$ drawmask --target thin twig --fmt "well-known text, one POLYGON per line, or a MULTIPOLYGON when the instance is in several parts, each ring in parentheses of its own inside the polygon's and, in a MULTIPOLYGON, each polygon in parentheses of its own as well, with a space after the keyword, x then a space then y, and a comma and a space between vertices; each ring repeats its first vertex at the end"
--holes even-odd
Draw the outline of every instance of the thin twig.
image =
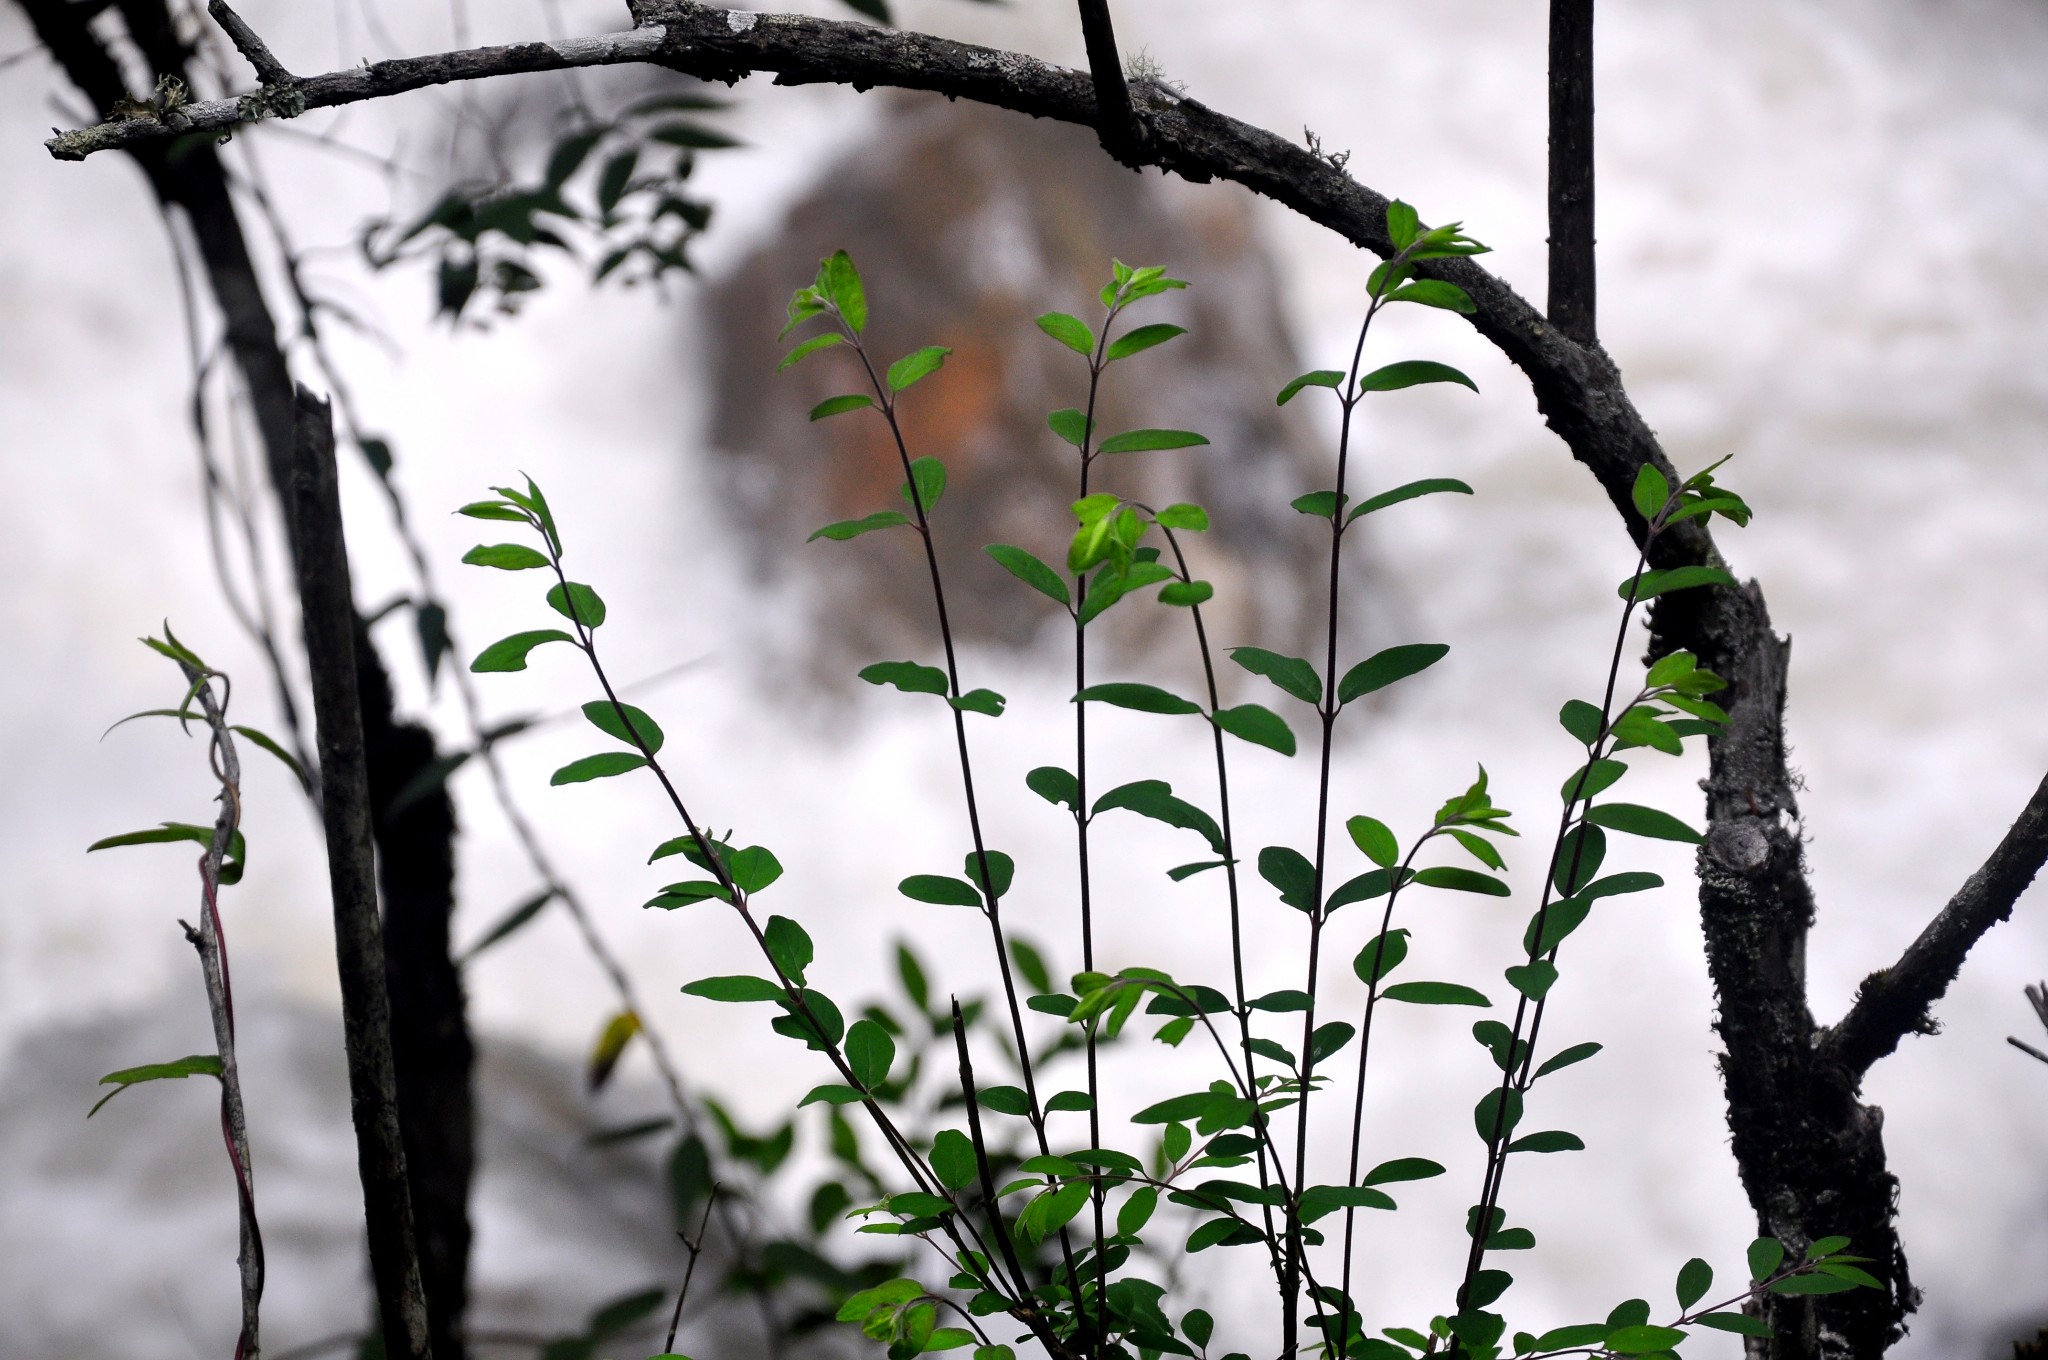
POLYGON ((683 1241, 688 1253, 688 1261, 664 1344, 664 1353, 673 1353, 677 1333, 706 1232, 721 1189, 720 1183, 714 1182, 711 1187, 695 1240, 678 1232, 678 1236, 683 1241))

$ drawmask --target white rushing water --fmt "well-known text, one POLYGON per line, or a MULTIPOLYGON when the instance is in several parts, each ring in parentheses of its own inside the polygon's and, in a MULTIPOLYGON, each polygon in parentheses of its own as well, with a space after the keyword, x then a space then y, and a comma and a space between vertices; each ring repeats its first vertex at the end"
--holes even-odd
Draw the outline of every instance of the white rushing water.
MULTIPOLYGON (((1820 915, 1809 958, 1815 1012, 1830 1021, 1978 864, 2048 766, 2048 720, 2032 687, 2048 661, 2048 118, 2048 13, 2031 0, 1610 3, 1601 10, 1601 328, 1638 404, 1682 469, 1723 457, 1758 520, 1722 543, 1795 641, 1790 718, 1820 915)), ((904 873, 949 870, 961 851, 949 745, 927 709, 889 693, 822 720, 768 703, 746 658, 764 626, 699 460, 706 336, 688 307, 564 283, 487 336, 433 327, 420 274, 367 278, 345 247, 359 218, 391 202, 376 172, 273 137, 264 160, 321 285, 361 306, 393 340, 341 346, 365 412, 397 445, 400 478, 468 646, 536 624, 526 581, 456 567, 474 534, 443 512, 522 469, 548 487, 581 577, 604 590, 619 674, 704 660, 648 700, 712 820, 774 847, 789 870, 774 907, 800 916, 820 944, 819 983, 847 998, 913 928, 957 988, 986 987, 980 928, 890 890, 904 873)), ((96 737, 116 716, 175 700, 169 668, 130 641, 164 619, 237 679, 243 719, 273 720, 260 666, 217 598, 184 406, 189 363, 171 258, 137 176, 112 157, 59 166, 41 152, 49 72, 33 60, 0 72, 0 405, 13 585, 0 600, 6 789, 0 796, 0 1042, 26 1063, 59 1027, 197 994, 173 917, 191 910, 182 857, 163 850, 83 857, 95 836, 209 812, 202 751, 166 724, 96 737)), ((1456 321, 1408 317, 1383 345, 1463 365, 1485 394, 1406 393, 1376 414, 1366 454, 1372 483, 1455 474, 1479 494, 1388 514, 1376 555, 1420 632, 1454 651, 1343 756, 1340 805, 1411 829, 1485 762, 1499 802, 1540 826, 1572 755, 1552 715, 1598 685, 1629 550, 1603 497, 1540 424, 1520 377, 1456 321)), ((1609 1052, 1541 1093, 1540 1125, 1580 1131, 1591 1151, 1517 1168, 1507 1198, 1543 1241, 1513 1298, 1538 1330, 1639 1294, 1664 1304, 1676 1264, 1697 1253, 1732 1271, 1753 1224, 1726 1150, 1688 855, 1629 843, 1610 862, 1662 871, 1672 886, 1600 913, 1576 941, 1545 1036, 1602 1039, 1609 1052)), ((1201 100, 1281 132, 1312 126, 1361 180, 1488 240, 1498 272, 1540 299, 1544 261, 1541 7, 1498 0, 1127 1, 1123 33, 1201 100)), ((2003 1043, 2032 1025, 2019 988, 2048 973, 2048 903, 2037 888, 1977 950, 1939 1010, 1945 1034, 1911 1041, 1872 1073, 1923 1309, 1901 1356, 1972 1355, 2048 1310, 2048 1073, 2003 1043)), ((232 1215, 188 1213, 221 1193, 200 1161, 179 1193, 52 1190, 65 1141, 15 1133, 83 1114, 97 1069, 69 1095, 8 1104, 10 1160, 0 1177, 0 1308, 69 1319, 36 1354, 213 1355, 231 1297, 232 1215), (187 1349, 162 1298, 206 1298, 187 1349)), ((670 830, 630 781, 549 791, 546 773, 590 744, 564 723, 512 750, 526 805, 632 965, 694 1077, 760 1119, 818 1080, 764 1024, 678 995, 682 981, 749 965, 747 944, 724 918, 643 913, 646 850, 670 830)), ((1434 1155, 1453 1171, 1374 1226, 1365 1278, 1403 1321, 1441 1305, 1477 1163, 1466 1114, 1486 1070, 1461 1021, 1420 1014, 1392 1034, 1375 1097, 1377 1155, 1434 1155)), ((250 874, 228 901, 238 970, 280 993, 331 1006, 331 949, 315 825, 284 775, 259 766, 249 781, 250 874)), ((875 123, 858 96, 741 86, 743 151, 706 158, 698 183, 720 206, 703 258, 716 274, 875 123)), ((1162 888, 1177 842, 1146 827, 1099 870, 1104 959, 1213 976, 1220 884, 1162 888)), ((610 998, 552 914, 469 973, 478 1026, 574 1057, 610 998)), ((1063 865, 1064 824, 1019 783, 1068 740, 1059 678, 1006 675, 1010 713, 976 728, 997 842, 1026 864, 1063 865)), ((1267 205, 1259 213, 1307 366, 1335 365, 1360 298, 1361 260, 1334 238, 1267 205)), ((462 774, 462 936, 473 936, 531 886, 480 775, 462 774)), ((1491 977, 1519 934, 1520 907, 1443 903, 1417 917, 1418 960, 1438 976, 1491 977)), ((993 9, 929 0, 905 16, 923 26, 1075 60, 1069 7, 1039 0, 993 9)), ((1239 760, 1249 845, 1304 840, 1300 767, 1252 753, 1239 760)), ((361 600, 408 588, 381 503, 354 468, 344 472, 361 600)), ((242 8, 302 70, 384 52, 275 0, 242 8)), ((1120 779, 1162 774, 1205 787, 1161 720, 1110 721, 1102 763, 1120 779)), ((565 658, 485 686, 494 713, 551 711, 588 697, 565 658)), ((1065 868, 1020 881, 1014 916, 1042 941, 1071 938, 1065 868)), ((198 1087, 137 1091, 69 1135, 82 1149, 162 1105, 206 1101, 198 1087)), ((1633 793, 1697 819, 1697 755, 1647 766, 1633 793)), ((346 115, 351 138, 386 149, 404 120, 442 116, 454 95, 346 115)), ((519 1259, 544 1219, 486 1214, 478 1270, 519 1259)), ((1251 1317, 1259 1282, 1195 1272, 1226 1318, 1251 1317)), ((515 6, 477 19, 476 41, 531 35, 540 18, 515 6)), ((192 1051, 193 1027, 135 1034, 136 1062, 192 1051)), ((448 40, 438 15, 408 15, 401 34, 423 51, 448 40)), ((27 42, 13 11, 0 14, 0 53, 27 42)), ((609 5, 570 11, 588 32, 615 21, 609 5)), ((249 1092, 261 1169, 267 1093, 249 1092)), ((431 710, 452 741, 461 729, 445 691, 431 710)), ((1277 947, 1253 984, 1287 984, 1277 947)), ((276 1115, 278 1144, 319 1136, 276 1115)), ((967 684, 1010 662, 969 655, 967 684)), ((345 1177, 318 1204, 349 1213, 345 1177)), ((1513 881, 1536 881, 1525 839, 1513 881)))

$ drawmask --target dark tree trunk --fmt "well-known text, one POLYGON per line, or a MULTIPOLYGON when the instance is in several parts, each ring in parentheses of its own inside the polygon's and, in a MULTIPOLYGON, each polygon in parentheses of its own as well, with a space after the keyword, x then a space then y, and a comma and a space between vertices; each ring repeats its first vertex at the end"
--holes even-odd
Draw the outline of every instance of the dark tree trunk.
POLYGON ((1550 11, 1549 58, 1549 265, 1547 310, 1549 320, 1569 338, 1583 345, 1596 340, 1594 199, 1594 103, 1593 58, 1594 0, 1552 0, 1550 11))

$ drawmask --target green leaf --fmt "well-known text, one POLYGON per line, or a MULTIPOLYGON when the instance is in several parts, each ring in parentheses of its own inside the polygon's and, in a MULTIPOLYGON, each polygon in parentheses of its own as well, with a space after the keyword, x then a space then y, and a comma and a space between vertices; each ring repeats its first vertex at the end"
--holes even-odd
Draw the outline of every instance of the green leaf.
POLYGON ((181 1079, 196 1075, 209 1075, 219 1078, 222 1073, 222 1060, 216 1055, 203 1054, 189 1056, 169 1062, 143 1065, 110 1073, 100 1079, 99 1084, 116 1087, 92 1106, 87 1115, 88 1119, 116 1095, 131 1086, 160 1080, 181 1079))
POLYGON ((1582 899, 1589 901, 1602 897, 1637 892, 1664 886, 1662 878, 1657 874, 1645 872, 1625 872, 1599 879, 1587 885, 1575 895, 1582 899))
POLYGON ((549 606, 562 616, 593 630, 605 622, 607 611, 604 602, 592 588, 583 584, 571 582, 564 587, 560 582, 550 588, 545 598, 549 606))
POLYGON ((695 880, 687 882, 669 884, 656 896, 643 904, 643 909, 659 908, 665 910, 674 910, 706 900, 732 901, 731 894, 723 884, 713 880, 695 880))
POLYGON ((610 700, 597 700, 582 705, 582 711, 591 724, 607 735, 638 749, 643 747, 649 753, 658 753, 666 740, 661 728, 643 710, 628 704, 615 704, 610 700))
POLYGON ((1645 837, 1694 844, 1703 843, 1704 836, 1673 815, 1649 807, 1624 803, 1609 803, 1589 808, 1584 815, 1585 821, 1597 826, 1645 837))
POLYGON ((1502 897, 1511 896, 1511 890, 1507 883, 1490 875, 1459 867, 1438 866, 1419 870, 1413 880, 1417 885, 1502 897))
POLYGON ((1670 490, 1669 482, 1659 469, 1646 462, 1638 473, 1632 488, 1632 501, 1639 514, 1646 520, 1653 520, 1661 511, 1669 500, 1670 490))
POLYGON ((853 1087, 836 1083, 827 1083, 815 1087, 798 1102, 798 1109, 817 1103, 840 1105, 858 1103, 864 1099, 863 1092, 853 1087))
POLYGON ((899 891, 911 899, 931 904, 979 907, 983 906, 983 898, 972 885, 959 879, 941 875, 913 875, 899 882, 899 891))
POLYGON ((636 753, 618 752, 606 752, 573 761, 555 771, 550 780, 551 786, 560 786, 620 775, 646 766, 648 762, 645 757, 636 753))
POLYGON ((1025 782, 1028 788, 1050 803, 1067 806, 1078 813, 1080 796, 1078 782, 1073 774, 1059 767, 1046 766, 1035 768, 1027 774, 1025 782))
POLYGON ((311 780, 296 758, 286 751, 277 741, 261 731, 252 727, 237 724, 230 727, 231 731, 242 736, 284 764, 291 772, 303 790, 310 791, 312 787, 311 780))
POLYGON ((1474 1115, 1475 1128, 1482 1141, 1492 1143, 1496 1136, 1504 1139, 1510 1136, 1522 1115, 1522 1094, 1511 1087, 1505 1089, 1497 1087, 1488 1091, 1475 1106, 1474 1115))
POLYGON ((856 336, 864 330, 868 317, 868 309, 863 286, 858 272, 847 252, 842 250, 822 261, 816 283, 819 292, 834 305, 856 336))
POLYGON ((1027 1116, 1030 1111, 1030 1101, 1026 1093, 1015 1086, 999 1085, 982 1089, 978 1094, 979 1103, 986 1109, 1013 1116, 1027 1116))
POLYGON ((1691 1320, 1696 1324, 1717 1330, 1745 1336, 1768 1338, 1773 1334, 1769 1325, 1760 1319, 1738 1313, 1719 1312, 1700 1315, 1691 1320))
POLYGON ((1084 414, 1078 410, 1069 408, 1053 412, 1048 415, 1048 427, 1062 440, 1077 448, 1084 447, 1092 428, 1084 414))
POLYGON ((1370 900, 1387 895, 1393 888, 1393 870, 1376 869, 1353 877, 1331 894, 1325 904, 1325 912, 1329 913, 1352 903, 1370 900))
POLYGON ((1205 436, 1191 431, 1168 429, 1144 428, 1121 433, 1102 441, 1097 451, 1102 454, 1112 454, 1147 451, 1169 450, 1206 445, 1210 442, 1205 436))
POLYGON ((1603 1046, 1596 1042, 1586 1042, 1569 1047, 1561 1051, 1536 1069, 1532 1080, 1588 1059, 1602 1050, 1603 1046))
POLYGON ((640 1017, 632 1009, 614 1013, 601 1029, 587 1063, 587 1090, 593 1094, 606 1084, 629 1043, 642 1029, 640 1017))
POLYGON ((972 1143, 966 1135, 956 1130, 946 1129, 940 1131, 934 1136, 930 1159, 933 1169, 942 1185, 949 1190, 958 1191, 972 1184, 978 1175, 978 1160, 972 1143))
POLYGON ((1309 912, 1315 909, 1315 871, 1308 859, 1297 851, 1286 847, 1266 847, 1260 851, 1257 864, 1261 876, 1278 891, 1282 902, 1300 911, 1309 912))
POLYGON ((1176 503, 1159 510, 1154 516, 1154 523, 1163 528, 1205 533, 1210 527, 1209 516, 1203 507, 1188 503, 1176 503))
POLYGON ((828 331, 809 337, 791 350, 777 365, 777 373, 789 369, 811 355, 824 349, 840 345, 845 342, 844 333, 837 331, 828 331))
POLYGON ((1450 1005, 1490 1007, 1491 1002, 1484 994, 1473 988, 1454 983, 1419 981, 1390 985, 1381 994, 1384 999, 1418 1005, 1450 1005))
POLYGON ((1296 740, 1291 730, 1282 718, 1257 703, 1247 703, 1216 711, 1212 716, 1216 727, 1241 739, 1291 757, 1296 753, 1296 740))
POLYGON ((1617 595, 1624 600, 1632 599, 1639 603, 1679 590, 1711 585, 1737 586, 1736 579, 1723 569, 1697 566, 1689 566, 1663 570, 1648 570, 1621 583, 1617 589, 1617 595))
POLYGON ((1696 1257, 1687 1261, 1678 1272, 1676 1283, 1676 1297, 1681 1313, 1688 1310, 1711 1290, 1714 1273, 1711 1267, 1705 1260, 1696 1257))
POLYGON ((1354 960, 1354 971, 1360 980, 1370 985, 1382 980, 1404 960, 1408 951, 1409 931, 1404 928, 1396 928, 1377 936, 1362 949, 1354 960))
MULTIPOLYGON (((119 848, 137 845, 188 842, 210 849, 213 837, 213 828, 166 821, 155 828, 107 837, 93 843, 87 849, 88 853, 108 848, 119 848)), ((231 887, 241 879, 246 857, 246 846, 244 834, 238 830, 231 834, 220 872, 220 884, 231 887)))
POLYGON ((1341 387, 1346 377, 1342 372, 1332 370, 1319 370, 1299 376, 1282 388, 1276 400, 1276 405, 1284 406, 1309 385, 1336 389, 1341 387))
POLYGON ((1036 323, 1043 332, 1083 356, 1092 356, 1096 340, 1090 328, 1079 319, 1065 313, 1051 312, 1038 317, 1036 323))
POLYGON ((1416 279, 1397 289, 1387 297, 1387 301, 1415 303, 1470 315, 1476 312, 1476 306, 1462 288, 1444 281, 1428 279, 1416 279))
POLYGON ((1376 819, 1363 815, 1350 818, 1346 823, 1347 830, 1356 845, 1370 860, 1383 868, 1392 869, 1399 860, 1400 850, 1398 841, 1391 829, 1376 819))
POLYGON ((1217 854, 1224 854, 1222 833, 1213 818, 1203 810, 1173 795, 1170 784, 1157 780, 1142 780, 1121 785, 1102 795, 1094 804, 1091 815, 1117 809, 1126 809, 1177 828, 1193 830, 1202 835, 1217 854))
POLYGON ((1306 1224, 1342 1208, 1367 1208, 1391 1210, 1397 1207, 1392 1198, 1381 1191, 1367 1187, 1314 1186, 1303 1192, 1300 1199, 1301 1221, 1306 1224))
POLYGON ((1006 698, 994 691, 986 688, 978 688, 962 695, 947 699, 948 704, 961 711, 978 713, 993 717, 1001 716, 1006 705, 1006 698))
POLYGON ((1559 724, 1576 740, 1588 747, 1592 747, 1600 738, 1602 727, 1602 716, 1600 710, 1586 701, 1574 699, 1566 702, 1559 711, 1559 724))
POLYGON ((1848 1236, 1827 1236, 1816 1240, 1809 1244, 1805 1254, 1806 1260, 1813 1260, 1833 1255, 1845 1249, 1850 1243, 1848 1236))
POLYGON ((1429 668, 1448 654, 1449 646, 1442 644, 1412 644, 1385 649, 1349 669, 1338 684, 1339 705, 1348 703, 1429 668))
POLYGON ((1530 1134, 1517 1139, 1509 1145, 1508 1152, 1552 1153, 1584 1150, 1584 1143, 1577 1135, 1561 1130, 1549 1130, 1530 1134))
POLYGON ((1603 758, 1593 761, 1568 777, 1560 787, 1561 801, 1568 805, 1595 797, 1616 783, 1629 769, 1621 762, 1603 758))
POLYGON ((854 1023, 847 1032, 845 1047, 847 1061, 857 1082, 866 1089, 873 1090, 886 1082, 896 1055, 895 1041, 886 1029, 872 1020, 862 1019, 854 1023))
POLYGON ((1047 1112, 1088 1112, 1094 1108, 1094 1101, 1083 1091, 1064 1091, 1054 1094, 1044 1107, 1047 1112))
POLYGON ((1244 669, 1267 678, 1284 691, 1306 703, 1314 704, 1319 701, 1322 691, 1321 681, 1310 664, 1305 660, 1285 656, 1259 647, 1242 646, 1229 649, 1231 658, 1244 669))
POLYGON ((1425 1180, 1445 1174, 1445 1167, 1427 1158, 1408 1157, 1389 1160, 1376 1166, 1362 1177, 1360 1183, 1369 1186, 1425 1180))
POLYGON ((892 391, 901 392, 923 378, 938 370, 953 351, 949 347, 925 346, 898 360, 887 369, 886 380, 892 391))
POLYGON ((1175 325, 1160 323, 1138 327, 1111 342, 1106 352, 1106 361, 1113 362, 1126 358, 1186 333, 1186 328, 1175 325))
POLYGON ((1065 581, 1049 566, 1028 551, 1013 546, 997 544, 985 547, 984 551, 1003 568, 1022 582, 1066 608, 1071 606, 1071 598, 1065 581))
POLYGON ((638 159, 638 148, 627 148, 608 158, 600 174, 596 190, 596 201, 601 213, 608 216, 613 212, 629 187, 638 159))
POLYGON ((814 422, 851 411, 874 407, 874 401, 865 394, 854 393, 831 397, 815 405, 809 413, 809 420, 814 422))
POLYGON ((946 465, 934 457, 920 457, 911 463, 911 481, 899 488, 899 494, 907 504, 920 509, 927 515, 936 507, 943 495, 947 485, 946 465), (914 483, 916 498, 911 497, 914 483))
POLYGON ((471 663, 470 670, 475 673, 512 672, 525 670, 530 652, 541 645, 552 642, 575 642, 568 633, 554 628, 521 632, 502 639, 483 650, 471 663))
POLYGON ((1789 1277, 1778 1281, 1767 1287, 1772 1294, 1796 1296, 1823 1295, 1847 1292, 1859 1287, 1857 1282, 1831 1274, 1809 1274, 1789 1277))
POLYGON ((1201 706, 1152 685, 1132 682, 1117 682, 1091 686, 1076 694, 1074 702, 1093 701, 1141 712, 1168 715, 1201 713, 1201 706))
POLYGON ((1504 970, 1504 977, 1519 994, 1538 1001, 1542 1000, 1558 980, 1558 971, 1554 964, 1544 959, 1536 959, 1526 964, 1511 966, 1504 970))
POLYGON ((1217 1093, 1205 1090, 1169 1098, 1156 1103, 1131 1116, 1131 1122, 1142 1124, 1168 1124, 1197 1119, 1219 1099, 1217 1093))
POLYGON ((1364 500, 1352 509, 1346 520, 1347 524, 1363 516, 1405 501, 1431 494, 1442 493, 1474 494, 1472 488, 1462 480, 1450 478, 1427 478, 1403 484, 1364 500))
POLYGON ((806 541, 814 541, 821 538, 833 541, 845 541, 875 531, 906 525, 910 522, 903 514, 893 511, 881 511, 853 520, 841 521, 826 525, 812 533, 806 541))
POLYGON ((950 687, 945 672, 933 667, 907 661, 874 663, 858 671, 858 678, 877 686, 892 686, 906 693, 924 693, 945 695, 950 687))
POLYGON ((1298 513, 1326 520, 1334 519, 1339 507, 1339 498, 1335 491, 1318 491, 1299 496, 1289 503, 1298 513))
POLYGON ((1193 1309, 1184 1316, 1181 1323, 1182 1334, 1198 1348, 1206 1348, 1213 1334, 1214 1323, 1210 1313, 1200 1309, 1193 1309))
POLYGON ((1646 746, 1674 755, 1682 754, 1682 735, 1670 725, 1660 720, 1646 708, 1638 706, 1629 708, 1614 724, 1613 733, 1617 740, 1628 745, 1646 746))
POLYGON ((478 501, 461 506, 455 513, 479 519, 530 523, 528 515, 517 507, 502 501, 478 501))
POLYGON ((1205 603, 1215 596, 1213 583, 1201 580, 1188 581, 1176 581, 1162 588, 1158 597, 1160 602, 1171 606, 1192 607, 1205 603))
POLYGON ((1395 199, 1389 203, 1386 220, 1389 237, 1397 252, 1405 250, 1412 244, 1420 233, 1420 225, 1416 210, 1403 200, 1395 199))
POLYGON ((1410 360, 1386 365, 1364 376, 1359 383, 1360 392, 1377 392, 1398 390, 1418 385, 1434 383, 1456 383, 1477 392, 1476 384, 1458 369, 1432 361, 1410 360))
POLYGON ((1604 832, 1599 825, 1582 825, 1575 826, 1560 839, 1553 879, 1554 884, 1560 893, 1571 895, 1594 879, 1606 853, 1606 841, 1604 832))
POLYGON ((1505 863, 1499 851, 1481 835, 1471 831, 1452 828, 1447 833, 1484 865, 1497 872, 1505 872, 1505 863))
POLYGON ((1751 1243, 1746 1252, 1751 1281, 1762 1281, 1775 1273, 1784 1260, 1786 1252, 1782 1243, 1772 1237, 1759 1237, 1751 1243))
POLYGON ((1642 1355, 1668 1351, 1685 1340, 1687 1335, 1683 1330, 1646 1324, 1619 1328, 1607 1334, 1604 1344, 1608 1351, 1622 1355, 1642 1355))
MULTIPOLYGON (((985 887, 991 897, 1000 898, 1008 893, 1013 882, 1015 867, 1012 857, 1000 851, 986 850, 979 855, 971 851, 963 859, 963 871, 971 883, 985 887), (981 858, 986 866, 986 874, 976 865, 977 858, 981 858)), ((1029 945, 1013 939, 1010 950, 1028 979, 1034 971, 1039 975, 1042 984, 1045 980, 1043 963, 1029 945)))
POLYGON ((547 567, 551 564, 548 556, 531 547, 518 544, 477 545, 463 556, 462 563, 506 570, 521 570, 547 567))
POLYGON ((784 989, 777 983, 768 979, 743 975, 726 975, 702 979, 687 985, 681 989, 684 994, 727 1003, 741 1003, 779 1001, 786 999, 784 989))
POLYGON ((728 872, 734 883, 741 891, 750 894, 762 891, 781 877, 783 869, 775 855, 764 847, 752 846, 739 850, 729 856, 728 872))
POLYGON ((461 953, 456 960, 458 966, 466 966, 484 951, 502 941, 532 921, 555 897, 554 889, 547 889, 523 901, 502 917, 461 953))

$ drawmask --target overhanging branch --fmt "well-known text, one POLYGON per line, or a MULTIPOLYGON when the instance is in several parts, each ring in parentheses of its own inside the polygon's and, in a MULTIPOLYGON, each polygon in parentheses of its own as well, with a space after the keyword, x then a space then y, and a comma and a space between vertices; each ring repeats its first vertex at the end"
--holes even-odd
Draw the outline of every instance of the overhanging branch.
POLYGON ((1823 1039, 1824 1046, 1859 1079, 1872 1064, 1891 1053, 1907 1034, 1933 1032, 1930 1009, 1956 977, 1968 952, 1991 927, 2009 918, 2015 904, 2048 859, 2048 777, 2044 779, 1999 844, 1893 966, 1866 977, 1848 1014, 1823 1039))

